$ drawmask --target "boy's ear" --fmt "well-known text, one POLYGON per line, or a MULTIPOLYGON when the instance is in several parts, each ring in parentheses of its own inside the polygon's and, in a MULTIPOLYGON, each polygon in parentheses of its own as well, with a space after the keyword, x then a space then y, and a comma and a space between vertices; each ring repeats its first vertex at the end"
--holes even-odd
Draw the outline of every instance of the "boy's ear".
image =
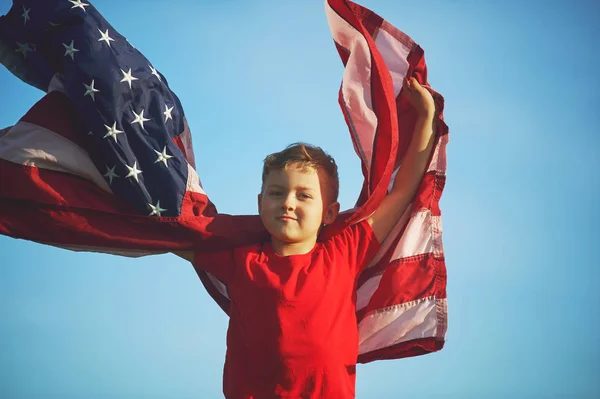
POLYGON ((322 223, 326 224, 330 224, 334 222, 338 215, 340 209, 340 205, 339 202, 334 202, 327 207, 322 223))
POLYGON ((262 194, 258 194, 258 198, 257 196, 258 202, 258 211, 260 215, 262 209, 261 205, 262 199, 262 194))

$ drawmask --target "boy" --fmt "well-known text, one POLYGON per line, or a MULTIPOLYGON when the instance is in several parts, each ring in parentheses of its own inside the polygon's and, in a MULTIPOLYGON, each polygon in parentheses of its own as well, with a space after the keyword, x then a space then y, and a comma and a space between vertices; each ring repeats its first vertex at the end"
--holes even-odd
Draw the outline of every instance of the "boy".
POLYGON ((321 227, 334 221, 339 213, 337 167, 334 160, 319 148, 301 144, 295 144, 278 153, 267 156, 264 163, 261 192, 258 196, 258 210, 264 226, 270 235, 270 241, 262 244, 213 253, 177 253, 193 263, 196 269, 210 272, 228 286, 231 303, 224 374, 224 393, 227 398, 353 398, 355 390, 355 369, 358 345, 355 309, 355 292, 356 280, 402 215, 415 193, 426 168, 433 145, 434 100, 428 90, 412 78, 404 82, 403 94, 415 108, 419 116, 410 145, 390 191, 373 214, 365 220, 350 226, 329 240, 317 242, 321 227))

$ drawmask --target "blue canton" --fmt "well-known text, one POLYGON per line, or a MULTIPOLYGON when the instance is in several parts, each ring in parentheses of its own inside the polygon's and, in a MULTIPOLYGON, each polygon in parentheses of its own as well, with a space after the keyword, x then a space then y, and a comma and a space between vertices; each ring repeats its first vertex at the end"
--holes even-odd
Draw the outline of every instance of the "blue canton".
POLYGON ((188 180, 188 165, 186 159, 173 140, 184 131, 184 114, 179 100, 169 88, 166 80, 143 55, 112 27, 88 1, 76 0, 15 0, 8 14, 0 18, 0 61, 27 83, 46 91, 51 87, 59 87, 69 98, 77 110, 77 116, 86 128, 80 132, 89 144, 87 149, 94 163, 114 193, 142 214, 156 216, 179 216, 188 180))

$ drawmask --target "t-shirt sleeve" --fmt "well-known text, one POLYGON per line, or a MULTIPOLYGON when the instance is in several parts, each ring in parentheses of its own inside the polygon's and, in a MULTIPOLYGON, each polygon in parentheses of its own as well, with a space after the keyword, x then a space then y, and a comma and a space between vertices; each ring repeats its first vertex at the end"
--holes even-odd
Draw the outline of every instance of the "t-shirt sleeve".
POLYGON ((224 250, 226 251, 204 252, 196 252, 194 258, 193 264, 196 271, 202 270, 211 274, 228 286, 232 282, 235 269, 235 261, 234 250, 224 250))
POLYGON ((368 266, 379 250, 381 246, 374 234, 373 230, 366 219, 360 222, 349 226, 332 238, 333 244, 343 255, 348 260, 349 266, 359 273, 368 266))

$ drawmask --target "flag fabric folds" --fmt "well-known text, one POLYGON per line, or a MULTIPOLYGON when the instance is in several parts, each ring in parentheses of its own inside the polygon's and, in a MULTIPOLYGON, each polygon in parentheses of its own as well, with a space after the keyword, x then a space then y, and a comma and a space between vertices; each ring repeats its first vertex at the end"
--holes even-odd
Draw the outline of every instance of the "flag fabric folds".
MULTIPOLYGON (((15 0, 8 14, 0 18, 0 61, 20 79, 48 93, 14 126, 0 131, 0 234, 82 251, 97 251, 132 256, 181 250, 209 251, 254 243, 268 238, 258 216, 233 216, 218 213, 202 188, 195 167, 190 133, 180 101, 169 88, 166 78, 100 15, 88 1, 44 0, 22 2, 15 0)), ((445 262, 441 238, 440 197, 445 183, 447 131, 442 114, 443 98, 432 90, 437 108, 435 148, 427 172, 413 201, 368 269, 360 276, 357 291, 357 312, 359 335, 359 362, 406 357, 432 352, 443 348, 447 322, 445 262)), ((325 0, 325 9, 336 47, 345 66, 339 100, 356 152, 361 159, 364 178, 363 188, 355 208, 343 213, 319 238, 324 239, 372 214, 384 196, 408 146, 417 117, 412 107, 399 95, 404 77, 413 76, 427 86, 427 73, 422 49, 409 38, 374 13, 348 0, 325 0)), ((200 276, 208 292, 226 312, 229 304, 226 286, 206 273, 200 276)))

